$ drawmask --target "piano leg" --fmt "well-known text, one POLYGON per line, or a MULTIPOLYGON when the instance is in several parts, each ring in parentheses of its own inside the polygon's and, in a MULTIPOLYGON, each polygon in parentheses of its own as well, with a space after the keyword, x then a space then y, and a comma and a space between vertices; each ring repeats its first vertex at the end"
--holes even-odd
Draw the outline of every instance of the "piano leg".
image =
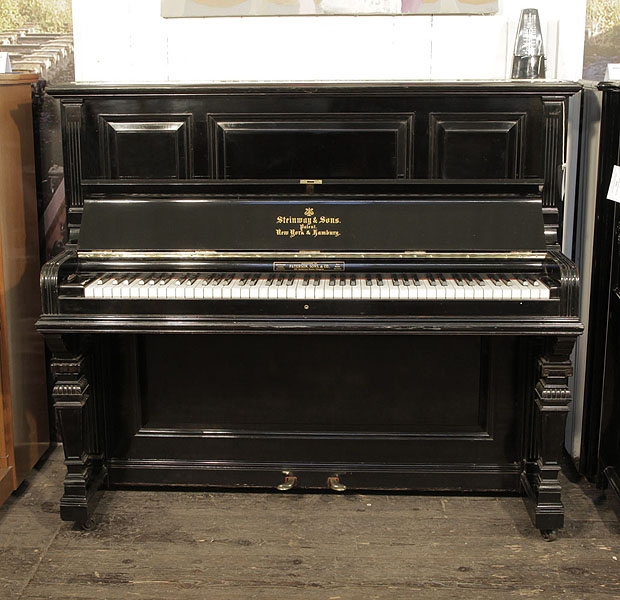
POLYGON ((103 438, 100 426, 101 420, 89 380, 89 354, 75 349, 77 345, 70 336, 48 335, 46 341, 52 353, 51 368, 54 378, 54 384, 52 394, 59 429, 63 443, 67 473, 64 482, 64 494, 60 502, 60 512, 62 520, 78 522, 84 528, 90 527, 94 496, 106 475, 106 471, 103 461, 103 438))
POLYGON ((564 445, 565 425, 571 397, 568 381, 573 372, 570 356, 575 341, 575 337, 567 336, 546 340, 542 355, 539 360, 539 379, 535 387, 533 403, 533 434, 531 442, 531 454, 521 478, 523 487, 526 494, 525 499, 532 521, 546 540, 553 541, 556 536, 556 530, 562 527, 564 522, 564 507, 561 500, 561 486, 558 479, 561 468, 561 459, 564 445))

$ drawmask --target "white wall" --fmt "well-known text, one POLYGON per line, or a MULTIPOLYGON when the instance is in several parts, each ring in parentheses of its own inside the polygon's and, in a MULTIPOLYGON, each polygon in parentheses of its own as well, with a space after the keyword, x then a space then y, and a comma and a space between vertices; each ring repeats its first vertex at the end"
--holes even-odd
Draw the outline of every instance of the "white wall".
POLYGON ((76 81, 148 82, 153 81, 408 80, 419 79, 503 79, 508 75, 518 16, 523 7, 537 7, 540 13, 547 58, 548 78, 573 80, 581 78, 585 24, 585 0, 500 0, 500 13, 492 16, 373 16, 267 17, 164 19, 160 17, 160 0, 108 0, 104 3, 91 0, 73 0, 76 70, 76 81))

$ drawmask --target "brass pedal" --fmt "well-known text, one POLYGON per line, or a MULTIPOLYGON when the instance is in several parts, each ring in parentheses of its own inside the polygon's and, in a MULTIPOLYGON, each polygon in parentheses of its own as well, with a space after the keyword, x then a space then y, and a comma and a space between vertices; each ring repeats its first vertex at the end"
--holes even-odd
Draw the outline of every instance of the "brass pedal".
POLYGON ((347 486, 341 483, 338 476, 331 476, 333 477, 328 477, 327 482, 328 487, 334 491, 339 492, 344 492, 347 488, 347 486))
POLYGON ((297 483, 297 477, 292 474, 293 473, 287 472, 283 472, 284 476, 285 474, 284 482, 276 486, 276 489, 280 491, 287 491, 293 488, 297 483))

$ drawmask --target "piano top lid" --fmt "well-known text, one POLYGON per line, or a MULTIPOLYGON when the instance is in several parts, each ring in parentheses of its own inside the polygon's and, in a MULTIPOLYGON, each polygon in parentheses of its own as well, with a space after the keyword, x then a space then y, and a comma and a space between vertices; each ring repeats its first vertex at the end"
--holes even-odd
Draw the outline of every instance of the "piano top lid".
POLYGON ((524 193, 501 193, 491 186, 483 193, 471 194, 419 192, 408 194, 371 194, 300 193, 270 194, 234 193, 159 195, 114 195, 86 198, 78 243, 79 253, 197 253, 201 252, 258 253, 330 252, 334 253, 481 252, 544 252, 546 248, 541 193, 531 194, 532 184, 523 187, 524 193))
POLYGON ((489 93, 518 94, 536 94, 571 95, 580 91, 582 86, 578 82, 542 80, 472 80, 440 81, 419 80, 415 81, 330 81, 323 82, 309 81, 278 82, 232 81, 204 82, 118 83, 102 82, 61 84, 47 88, 46 92, 55 97, 121 96, 126 95, 181 95, 269 93, 352 94, 360 95, 397 94, 433 94, 440 93, 463 94, 485 94, 489 93))

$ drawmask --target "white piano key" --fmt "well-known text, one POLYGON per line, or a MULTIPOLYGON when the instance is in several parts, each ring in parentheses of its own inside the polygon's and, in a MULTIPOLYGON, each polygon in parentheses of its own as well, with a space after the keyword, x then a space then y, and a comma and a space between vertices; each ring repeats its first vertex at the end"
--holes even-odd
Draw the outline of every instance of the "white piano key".
POLYGON ((422 299, 429 300, 436 300, 437 295, 436 294, 436 290, 435 286, 432 286, 427 278, 420 278, 421 286, 423 289, 423 293, 424 295, 422 299))
POLYGON ((197 277, 195 282, 193 286, 193 299, 204 299, 204 292, 206 287, 205 282, 206 284, 206 279, 201 277, 197 277))
POLYGON ((282 299, 286 299, 287 295, 287 291, 286 280, 282 280, 280 284, 278 281, 279 285, 276 284, 277 299, 282 300, 282 299))
POLYGON ((369 283, 366 277, 362 277, 360 280, 360 299, 365 300, 371 299, 372 295, 372 287, 369 283))
MULTIPOLYGON (((512 278, 513 284, 519 293, 519 300, 531 300, 531 295, 529 285, 525 285, 520 279, 516 278, 512 278)), ((514 299, 514 294, 513 297, 514 299)))
POLYGON ((129 297, 132 299, 136 299, 140 298, 140 292, 141 288, 145 286, 145 280, 141 276, 137 276, 132 282, 129 287, 129 297))
POLYGON ((493 294, 492 296, 493 300, 501 300, 504 296, 504 292, 501 283, 491 278, 490 277, 489 282, 493 290, 493 294))
POLYGON ((445 278, 447 285, 445 288, 446 300, 454 300, 456 297, 456 282, 452 279, 448 277, 445 278))
POLYGON ((507 300, 512 300, 513 298, 513 287, 508 285, 502 279, 501 283, 502 291, 502 299, 507 300))
POLYGON ((267 295, 268 299, 277 299, 278 297, 278 287, 277 287, 275 278, 271 280, 271 281, 267 288, 267 295))
POLYGON ((354 291, 355 287, 351 283, 351 278, 349 275, 346 279, 345 286, 344 284, 342 292, 343 294, 343 299, 348 300, 352 300, 354 297, 354 291))
POLYGON ((90 298, 103 297, 103 281, 104 277, 99 277, 93 281, 85 286, 84 291, 84 296, 90 298))
POLYGON ((404 282, 404 278, 399 276, 398 281, 399 285, 398 286, 398 299, 401 300, 408 300, 409 298, 409 289, 411 285, 407 286, 404 282))
POLYGON ((259 299, 260 295, 261 288, 265 280, 265 276, 259 276, 258 279, 253 286, 250 281, 248 292, 248 298, 254 300, 259 299))
POLYGON ((197 287, 198 281, 198 277, 193 276, 188 279, 182 284, 184 288, 184 299, 195 299, 195 291, 197 287))
POLYGON ((390 300, 390 290, 391 292, 390 284, 391 280, 389 280, 385 277, 382 277, 381 280, 382 285, 378 285, 380 280, 377 280, 377 286, 379 287, 380 295, 381 300, 390 300))
POLYGON ((446 286, 441 285, 441 280, 437 277, 435 277, 436 284, 435 288, 436 296, 437 300, 445 300, 446 298, 446 286))
POLYGON ((112 298, 115 288, 119 283, 118 279, 114 278, 108 281, 104 282, 103 287, 103 298, 112 298))
POLYGON ((232 292, 235 280, 235 277, 227 277, 222 281, 221 286, 221 297, 224 301, 224 299, 232 299, 232 292))
POLYGON ((242 278, 238 277, 234 277, 230 284, 230 295, 231 299, 240 299, 241 295, 242 283, 241 285, 242 278))
POLYGON ((172 299, 176 297, 177 286, 180 286, 180 279, 172 277, 163 287, 164 291, 163 297, 167 299, 172 299))
POLYGON ((484 291, 482 285, 481 287, 474 277, 473 281, 474 281, 473 291, 475 300, 483 300, 484 298, 484 291))
POLYGON ((287 279, 283 285, 286 287, 286 298, 289 299, 295 299, 296 297, 296 289, 298 281, 294 279, 292 283, 290 283, 288 279, 287 279))
POLYGON ((469 284, 466 278, 466 276, 464 276, 463 286, 464 294, 464 299, 467 300, 473 300, 475 297, 475 288, 474 286, 469 284))
POLYGON ((322 298, 324 299, 333 300, 334 296, 334 289, 335 285, 331 285, 331 281, 329 279, 325 279, 322 283, 322 290, 323 294, 322 298))
POLYGON ((493 298, 493 286, 491 282, 488 278, 484 277, 481 277, 482 281, 484 285, 482 286, 483 294, 483 299, 486 300, 492 300, 493 298))
POLYGON ((340 278, 338 277, 335 281, 335 285, 333 286, 334 294, 334 299, 337 300, 342 300, 343 298, 344 288, 345 287, 340 284, 340 278))

